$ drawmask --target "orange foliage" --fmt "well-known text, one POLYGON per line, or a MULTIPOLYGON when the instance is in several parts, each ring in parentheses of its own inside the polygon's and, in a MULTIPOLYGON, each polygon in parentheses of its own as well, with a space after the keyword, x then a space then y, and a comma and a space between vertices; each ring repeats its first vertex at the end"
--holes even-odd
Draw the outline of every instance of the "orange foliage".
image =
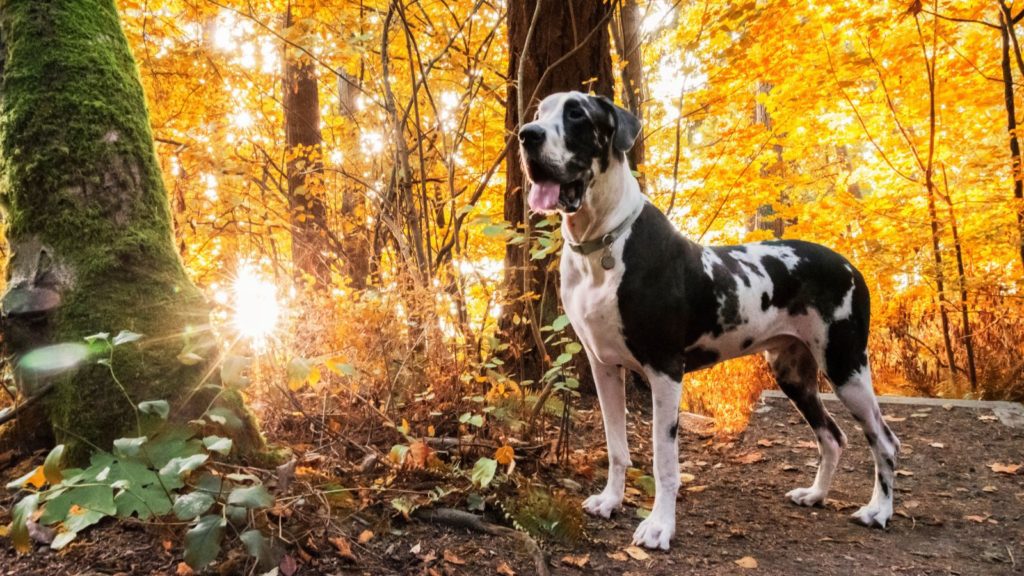
MULTIPOLYGON (((120 8, 142 72, 160 157, 171 192, 183 260, 194 278, 216 295, 245 261, 262 270, 290 303, 290 328, 277 336, 267 378, 290 357, 330 357, 356 367, 358 378, 326 370, 309 386, 359 396, 395 421, 394 407, 422 402, 423 410, 408 417, 413 434, 458 433, 455 419, 434 417, 429 407, 478 397, 490 407, 538 392, 493 358, 503 344, 494 334, 504 299, 501 283, 504 244, 518 239, 502 220, 506 53, 503 2, 344 2, 121 0, 120 8), (320 89, 323 177, 308 183, 325 205, 331 233, 342 241, 359 237, 371 251, 369 282, 350 276, 352 254, 324 253, 334 269, 333 291, 310 301, 302 281, 293 286, 289 257, 292 221, 286 191, 281 65, 284 55, 314 62, 320 89), (289 3, 299 18, 285 31, 282 14, 289 3)), ((874 378, 880 390, 952 395, 967 394, 960 286, 965 290, 979 372, 979 396, 1022 397, 1021 262, 1004 100, 1000 76, 999 30, 978 24, 906 14, 904 3, 866 2, 793 3, 786 0, 678 3, 643 0, 642 57, 646 76, 644 181, 649 195, 691 239, 710 244, 769 239, 774 232, 827 244, 848 256, 863 271, 872 290, 874 378), (941 274, 956 369, 951 382, 937 314, 941 274), (935 139, 929 146, 930 95, 926 59, 934 63, 935 139), (925 157, 929 156, 938 212, 928 213, 925 157), (965 276, 957 271, 952 229, 956 218, 965 276), (934 220, 943 264, 936 269, 931 241, 934 220)), ((687 377, 685 407, 715 415, 726 429, 740 427, 759 390, 770 382, 761 361, 738 361, 687 377)), ((994 3, 963 0, 938 3, 943 15, 999 22, 994 3)))

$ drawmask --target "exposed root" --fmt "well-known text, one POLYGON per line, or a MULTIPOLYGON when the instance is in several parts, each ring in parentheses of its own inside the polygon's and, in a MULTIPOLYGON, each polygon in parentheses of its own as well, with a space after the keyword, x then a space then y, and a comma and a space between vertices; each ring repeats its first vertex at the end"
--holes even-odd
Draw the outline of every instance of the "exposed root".
POLYGON ((529 553, 534 562, 536 573, 540 576, 549 576, 550 574, 544 553, 535 541, 527 534, 510 528, 487 522, 477 515, 464 511, 448 508, 438 508, 434 509, 417 509, 413 515, 417 518, 428 522, 461 528, 496 536, 515 538, 520 541, 529 553))

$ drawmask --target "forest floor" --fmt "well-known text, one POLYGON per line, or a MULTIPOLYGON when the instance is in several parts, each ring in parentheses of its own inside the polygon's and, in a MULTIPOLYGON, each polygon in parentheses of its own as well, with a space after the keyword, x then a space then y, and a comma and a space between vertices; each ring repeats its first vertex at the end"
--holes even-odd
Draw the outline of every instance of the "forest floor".
MULTIPOLYGON (((866 442, 842 406, 826 401, 850 439, 826 507, 800 509, 782 496, 791 488, 811 483, 818 456, 806 425, 783 398, 766 397, 744 433, 728 440, 691 432, 680 434, 684 481, 677 507, 678 529, 671 552, 647 551, 629 546, 640 508, 651 502, 643 491, 630 487, 625 508, 610 520, 586 519, 586 538, 573 544, 542 543, 552 574, 644 575, 695 574, 1024 574, 1024 467, 1013 467, 1024 462, 1024 427, 1007 425, 989 408, 946 405, 884 404, 883 411, 903 445, 896 488, 897 511, 887 530, 868 529, 849 522, 847 517, 870 497, 873 470, 866 442)), ((354 558, 344 559, 330 548, 294 555, 277 573, 320 574, 530 575, 537 572, 519 537, 484 534, 417 521, 398 521, 354 549, 354 558)), ((40 546, 31 554, 16 557, 7 539, 0 540, 0 575, 176 574, 182 554, 175 526, 122 522, 104 524, 88 531, 60 554, 40 546)), ((585 439, 578 452, 592 455, 594 469, 602 469, 603 449, 598 410, 581 410, 574 437, 585 439)), ((629 425, 635 467, 649 471, 651 458, 647 419, 635 415, 629 425)), ((566 483, 578 500, 601 486, 603 471, 590 478, 566 483)), ((244 562, 227 560, 215 565, 214 574, 244 573, 244 562)), ((10 496, 0 500, 0 523, 9 522, 10 496)), ((352 542, 366 525, 351 525, 352 542)))

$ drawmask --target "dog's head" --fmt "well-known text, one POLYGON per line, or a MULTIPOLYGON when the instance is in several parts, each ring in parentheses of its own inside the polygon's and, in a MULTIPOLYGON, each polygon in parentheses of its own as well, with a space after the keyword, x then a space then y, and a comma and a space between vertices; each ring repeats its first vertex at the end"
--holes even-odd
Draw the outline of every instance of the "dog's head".
POLYGON ((528 198, 531 209, 538 212, 576 212, 583 204, 585 195, 594 180, 615 164, 625 165, 625 153, 632 147, 640 131, 640 122, 634 115, 602 96, 591 96, 578 92, 566 92, 549 95, 541 102, 535 120, 523 126, 519 132, 521 157, 528 176, 532 184, 528 198))

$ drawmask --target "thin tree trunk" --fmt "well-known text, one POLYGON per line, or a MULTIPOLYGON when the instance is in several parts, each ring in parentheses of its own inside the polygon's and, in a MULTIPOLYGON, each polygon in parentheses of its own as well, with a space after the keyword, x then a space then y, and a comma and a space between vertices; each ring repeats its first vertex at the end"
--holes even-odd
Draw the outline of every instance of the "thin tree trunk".
POLYGON ((935 202, 934 161, 937 116, 936 109, 936 85, 935 64, 937 60, 937 30, 933 30, 933 40, 932 55, 929 59, 923 38, 918 27, 926 67, 929 90, 929 138, 927 159, 923 166, 926 190, 928 195, 928 206, 938 300, 938 305, 946 355, 949 366, 949 380, 951 387, 955 388, 955 376, 956 366, 950 333, 948 313, 946 303, 943 261, 940 245, 939 224, 935 202))
POLYGON ((972 329, 969 316, 965 269, 963 261, 962 250, 957 221, 944 165, 942 169, 943 181, 945 191, 944 198, 947 204, 949 220, 954 244, 958 276, 958 285, 959 289, 961 320, 964 332, 964 342, 967 359, 968 375, 972 393, 977 393, 977 377, 972 329))
MULTIPOLYGON (((616 49, 624 64, 620 72, 622 88, 622 102, 643 124, 643 114, 642 105, 646 97, 646 85, 643 70, 643 55, 641 43, 641 14, 636 0, 624 0, 620 5, 612 30, 616 49)), ((628 153, 628 158, 632 167, 636 169, 643 164, 645 150, 644 139, 641 135, 628 153)), ((639 178, 643 189, 644 185, 643 178, 639 178)))
POLYGON ((1007 117, 1007 126, 1011 159, 1011 166, 1013 182, 1013 196, 1017 203, 1015 211, 1018 228, 1018 249, 1020 258, 1024 266, 1024 182, 1022 182, 1021 155, 1021 149, 1017 129, 1017 122, 1015 109, 1014 82, 1012 72, 1010 49, 1010 37, 1009 28, 1012 24, 1006 10, 1001 10, 1000 15, 1001 49, 1002 49, 1001 68, 1004 90, 1004 100, 1007 117))
MULTIPOLYGON (((283 74, 283 100, 287 153, 288 198, 292 240, 291 247, 293 268, 297 277, 310 276, 316 288, 325 289, 330 283, 330 269, 328 231, 325 206, 322 198, 323 176, 322 151, 322 135, 320 127, 320 105, 316 70, 313 62, 286 49, 283 74)), ((293 26, 293 15, 290 6, 285 15, 285 30, 293 26)))
MULTIPOLYGON (((93 447, 108 448, 116 437, 138 435, 136 403, 168 399, 184 419, 200 415, 211 401, 200 385, 216 382, 216 344, 207 327, 210 310, 200 291, 190 282, 174 248, 170 209, 154 149, 143 91, 113 0, 8 0, 0 3, 0 37, 3 41, 0 99, 0 183, 9 202, 8 239, 15 255, 8 267, 8 287, 3 299, 5 346, 16 358, 39 345, 55 343, 82 344, 84 336, 128 330, 145 335, 141 343, 117 347, 111 368, 97 363, 95 356, 81 360, 73 375, 61 374, 43 408, 50 425, 40 421, 23 428, 35 434, 20 439, 19 448, 47 440, 49 430, 74 461, 82 462, 93 447), (206 359, 188 366, 176 359, 185 347, 206 359)), ((237 392, 225 391, 223 396, 243 415, 243 429, 236 431, 236 446, 244 452, 262 444, 237 392)), ((19 370, 19 385, 29 384, 19 370)))
MULTIPOLYGON (((531 118, 540 99, 553 92, 591 89, 598 94, 609 95, 613 94, 613 81, 607 25, 610 5, 590 0, 568 0, 564 2, 537 0, 512 0, 508 3, 509 71, 508 102, 505 125, 507 131, 515 133, 523 120, 531 118), (556 68, 551 67, 560 60, 556 68)), ((514 228, 525 234, 527 242, 508 244, 506 248, 504 285, 509 303, 502 314, 501 329, 510 345, 510 354, 522 379, 540 380, 545 360, 545 350, 539 328, 552 322, 558 315, 557 284, 557 264, 551 256, 535 261, 530 256, 535 223, 540 220, 528 213, 524 191, 525 181, 517 146, 513 145, 508 152, 504 217, 514 228)))

